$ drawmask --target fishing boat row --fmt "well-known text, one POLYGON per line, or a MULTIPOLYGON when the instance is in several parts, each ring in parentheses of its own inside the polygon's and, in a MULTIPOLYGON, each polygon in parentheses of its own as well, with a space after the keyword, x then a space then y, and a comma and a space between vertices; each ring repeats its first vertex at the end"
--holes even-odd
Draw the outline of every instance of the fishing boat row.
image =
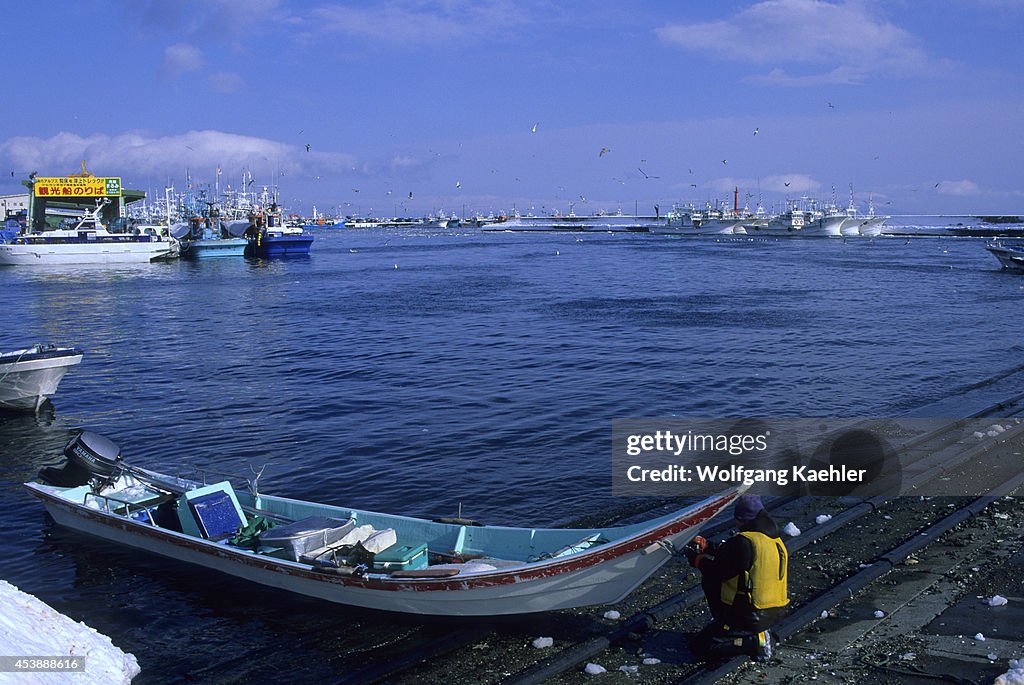
POLYGON ((37 265, 143 263, 176 258, 197 259, 232 257, 270 258, 308 255, 314 238, 300 226, 288 225, 275 194, 264 188, 261 194, 237 194, 221 197, 219 190, 210 200, 204 191, 182 194, 174 204, 168 187, 164 218, 132 216, 128 205, 146 197, 142 192, 124 190, 118 177, 100 178, 88 173, 83 162, 83 173, 62 177, 32 177, 23 183, 28 187, 28 206, 20 221, 6 221, 0 237, 0 265, 37 265))
POLYGON ((848 208, 841 209, 833 202, 822 206, 808 198, 788 202, 785 211, 770 214, 760 206, 755 210, 740 206, 737 187, 731 208, 723 202, 706 203, 704 207, 676 206, 664 215, 659 211, 652 215, 630 215, 601 212, 591 215, 576 215, 570 206, 570 213, 540 216, 515 214, 507 220, 482 228, 491 231, 541 231, 644 232, 662 235, 713 235, 717 236, 870 238, 879 236, 888 217, 875 214, 871 206, 866 214, 859 212, 852 196, 848 208))
POLYGON ((24 484, 60 525, 147 553, 158 554, 254 582, 330 602, 384 611, 434 616, 494 616, 548 611, 618 602, 659 569, 710 520, 740 493, 736 489, 643 523, 601 528, 524 528, 482 525, 462 519, 429 520, 260 494, 255 478, 237 487, 229 480, 216 481, 167 475, 125 463, 112 440, 85 430, 66 443, 63 465, 43 468, 38 481, 24 484))

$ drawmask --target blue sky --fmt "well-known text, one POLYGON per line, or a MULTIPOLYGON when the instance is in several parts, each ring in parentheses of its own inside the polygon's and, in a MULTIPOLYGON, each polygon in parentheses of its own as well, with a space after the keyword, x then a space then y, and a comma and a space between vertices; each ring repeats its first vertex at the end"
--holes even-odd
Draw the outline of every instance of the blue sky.
POLYGON ((222 186, 239 185, 244 169, 253 172, 257 186, 278 184, 285 204, 294 211, 384 215, 552 210, 650 212, 653 206, 730 197, 738 185, 742 202, 772 206, 803 194, 846 204, 852 183, 862 209, 869 198, 885 213, 1024 213, 1024 0, 621 2, 469 2, 464 0, 369 2, 286 0, 81 0, 53 5, 13 3, 5 7, 6 104, 0 117, 0 167, 11 170, 0 192, 18 192, 29 171, 56 176, 78 171, 81 158, 97 176, 122 176, 127 187, 159 192, 169 183, 182 190, 187 169, 196 185, 213 182, 219 166, 222 186))

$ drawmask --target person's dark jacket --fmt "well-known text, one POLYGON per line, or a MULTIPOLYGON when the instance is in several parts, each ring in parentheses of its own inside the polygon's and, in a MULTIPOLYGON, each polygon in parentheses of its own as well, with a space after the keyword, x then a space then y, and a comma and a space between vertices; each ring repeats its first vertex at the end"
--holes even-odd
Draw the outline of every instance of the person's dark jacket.
MULTIPOLYGON (((767 629, 786 613, 786 607, 767 609, 754 609, 742 596, 731 606, 721 602, 721 586, 724 581, 752 568, 754 560, 754 547, 748 539, 738 534, 730 537, 712 551, 701 558, 699 568, 702 574, 702 584, 712 613, 717 623, 728 626, 732 630, 759 632, 767 629)), ((781 539, 781 533, 772 518, 763 509, 754 521, 744 526, 743 530, 757 531, 771 538, 781 539)))

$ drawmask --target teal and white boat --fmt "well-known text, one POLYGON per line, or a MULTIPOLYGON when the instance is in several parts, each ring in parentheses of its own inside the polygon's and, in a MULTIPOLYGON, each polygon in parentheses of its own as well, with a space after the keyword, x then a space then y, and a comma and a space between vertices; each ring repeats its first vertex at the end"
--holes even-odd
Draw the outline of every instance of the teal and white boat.
POLYGON ((245 238, 232 235, 230 231, 229 222, 222 222, 216 215, 193 217, 186 223, 176 225, 171 234, 180 241, 180 257, 191 259, 203 259, 229 257, 244 257, 248 242, 245 238))
POLYGON ((114 542, 198 565, 269 586, 341 604, 395 612, 436 616, 491 616, 530 613, 619 602, 670 559, 674 553, 738 495, 736 490, 698 502, 677 512, 638 524, 590 529, 549 529, 484 526, 460 519, 428 520, 260 494, 252 481, 237 490, 229 481, 214 482, 169 476, 125 464, 115 443, 97 434, 85 430, 67 443, 63 467, 42 469, 39 481, 24 484, 59 524, 114 542))

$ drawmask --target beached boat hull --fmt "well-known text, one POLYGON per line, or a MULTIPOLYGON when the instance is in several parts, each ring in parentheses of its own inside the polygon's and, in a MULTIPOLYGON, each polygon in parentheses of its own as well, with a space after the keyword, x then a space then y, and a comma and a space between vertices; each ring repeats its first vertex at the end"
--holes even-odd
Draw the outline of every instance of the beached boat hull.
POLYGON ((0 407, 7 409, 24 410, 38 409, 44 400, 56 393, 57 387, 64 376, 71 367, 81 362, 83 354, 74 348, 56 348, 48 349, 30 348, 0 355, 0 407))
POLYGON ((134 241, 64 243, 0 244, 0 265, 53 265, 76 264, 143 263, 173 255, 175 247, 168 241, 154 240, 149 242, 134 241))
MULTIPOLYGON (((688 542, 701 527, 732 501, 736 492, 706 500, 675 514, 643 525, 626 537, 564 556, 534 562, 518 561, 506 567, 442 577, 398 577, 383 573, 344 575, 309 564, 276 557, 182 533, 89 506, 62 494, 75 490, 36 483, 26 483, 31 493, 40 499, 52 517, 60 525, 113 542, 184 561, 264 585, 336 603, 376 610, 435 616, 492 616, 531 613, 619 602, 672 557, 674 548, 688 542)), ((404 533, 422 531, 465 539, 484 540, 489 536, 510 536, 526 540, 554 534, 564 537, 589 532, 564 529, 510 529, 494 527, 471 527, 361 512, 369 521, 374 515, 403 528, 404 533)), ((318 515, 355 516, 355 510, 313 504, 261 495, 259 507, 300 512, 314 507, 318 515)), ((245 493, 236 493, 243 505, 250 501, 245 493)), ((95 505, 98 500, 82 497, 95 505)))

